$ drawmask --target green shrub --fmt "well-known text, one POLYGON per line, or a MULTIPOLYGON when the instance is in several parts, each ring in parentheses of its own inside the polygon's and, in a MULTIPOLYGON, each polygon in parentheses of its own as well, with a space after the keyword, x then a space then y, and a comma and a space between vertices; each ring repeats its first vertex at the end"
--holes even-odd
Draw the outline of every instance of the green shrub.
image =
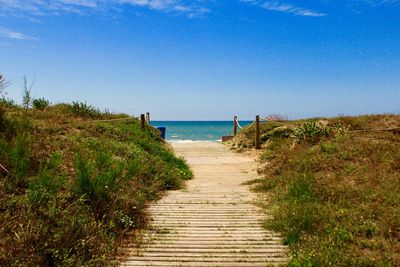
POLYGON ((97 118, 101 116, 101 114, 100 110, 94 107, 83 102, 78 102, 78 101, 72 103, 71 108, 72 113, 77 116, 87 118, 97 118))
POLYGON ((43 201, 46 201, 55 196, 55 195, 63 186, 65 182, 65 178, 57 172, 57 168, 58 168, 62 157, 58 154, 54 154, 46 165, 42 167, 40 171, 34 180, 29 186, 28 191, 28 195, 30 202, 34 205, 39 203, 43 201))
POLYGON ((40 110, 44 110, 48 108, 50 106, 50 102, 44 98, 37 98, 39 99, 34 99, 32 102, 32 103, 33 108, 40 110))
POLYGON ((17 105, 14 100, 8 98, 2 97, 0 99, 0 106, 7 107, 16 107, 17 105))
POLYGON ((110 154, 103 152, 96 152, 96 157, 94 161, 89 160, 88 155, 82 156, 84 154, 78 153, 75 160, 75 167, 76 171, 75 182, 75 189, 79 198, 82 197, 86 200, 93 209, 93 210, 99 218, 105 213, 105 207, 109 205, 110 194, 117 190, 117 178, 122 176, 122 167, 113 161, 110 154))
POLYGON ((11 174, 8 181, 13 188, 10 189, 16 189, 20 187, 24 187, 27 185, 27 181, 30 164, 30 136, 26 133, 21 133, 15 138, 15 143, 10 152, 10 162, 12 165, 12 169, 10 170, 11 174))
POLYGON ((330 134, 330 129, 320 123, 318 123, 314 121, 310 121, 303 123, 303 125, 299 127, 294 130, 294 134, 297 142, 304 142, 313 144, 317 142, 322 138, 324 137, 328 137, 330 134))

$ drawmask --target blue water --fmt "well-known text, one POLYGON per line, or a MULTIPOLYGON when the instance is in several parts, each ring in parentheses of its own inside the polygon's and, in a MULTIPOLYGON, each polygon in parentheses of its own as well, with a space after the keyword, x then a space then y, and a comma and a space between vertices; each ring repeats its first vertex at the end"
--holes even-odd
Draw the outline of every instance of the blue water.
MULTIPOLYGON (((152 121, 151 125, 155 127, 163 126, 166 127, 166 139, 170 141, 190 140, 197 141, 220 141, 222 136, 233 134, 233 121, 152 121)), ((250 121, 239 121, 242 127, 251 123, 250 121)))

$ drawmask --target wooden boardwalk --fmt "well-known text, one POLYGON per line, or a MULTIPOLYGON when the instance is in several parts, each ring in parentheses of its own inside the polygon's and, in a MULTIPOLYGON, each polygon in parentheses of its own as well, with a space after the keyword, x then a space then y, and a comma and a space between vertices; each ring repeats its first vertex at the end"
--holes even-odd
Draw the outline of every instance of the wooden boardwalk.
POLYGON ((221 144, 201 142, 202 143, 175 143, 173 146, 177 154, 185 157, 192 168, 195 178, 187 183, 187 188, 179 191, 173 191, 149 208, 152 217, 151 228, 145 233, 142 246, 138 248, 133 245, 126 247, 128 254, 121 266, 251 266, 259 266, 280 265, 285 263, 287 250, 278 234, 262 229, 261 223, 265 216, 259 208, 252 204, 256 198, 256 194, 250 191, 244 182, 255 177, 254 170, 256 166, 254 159, 234 154, 221 144))

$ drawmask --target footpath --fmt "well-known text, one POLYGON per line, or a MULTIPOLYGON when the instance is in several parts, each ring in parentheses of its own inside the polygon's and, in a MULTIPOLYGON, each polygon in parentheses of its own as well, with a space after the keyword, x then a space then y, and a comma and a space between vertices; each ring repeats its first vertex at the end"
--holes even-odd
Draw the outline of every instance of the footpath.
POLYGON ((149 230, 145 230, 143 244, 138 248, 132 244, 125 248, 128 254, 121 266, 232 266, 259 266, 282 265, 287 261, 287 247, 283 245, 279 234, 263 229, 261 225, 266 216, 259 207, 254 204, 257 199, 257 194, 249 190, 249 186, 242 184, 249 180, 256 178, 256 163, 253 158, 233 153, 222 144, 210 142, 194 142, 192 143, 173 143, 172 145, 177 154, 184 157, 190 165, 194 173, 194 178, 188 182, 185 189, 177 191, 171 191, 163 198, 149 207, 151 221, 149 230))

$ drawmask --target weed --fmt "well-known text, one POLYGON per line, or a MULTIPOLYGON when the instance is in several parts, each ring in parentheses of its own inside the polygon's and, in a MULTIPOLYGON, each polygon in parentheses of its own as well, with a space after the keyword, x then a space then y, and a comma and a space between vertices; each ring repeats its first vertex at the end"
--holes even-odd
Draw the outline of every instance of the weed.
POLYGON ((0 75, 0 97, 3 99, 5 97, 6 93, 6 88, 10 85, 10 81, 5 78, 6 77, 1 74, 0 75))
POLYGON ((61 155, 57 154, 54 154, 47 163, 43 166, 38 174, 35 178, 33 182, 31 182, 27 191, 30 202, 34 205, 39 204, 43 201, 47 201, 57 193, 61 190, 65 183, 65 177, 58 174, 56 169, 59 167, 61 159, 61 155))
POLYGON ((82 197, 87 200, 90 205, 93 209, 97 217, 101 218, 104 212, 104 209, 109 203, 110 194, 116 190, 117 185, 116 180, 121 174, 121 169, 113 164, 111 157, 111 155, 103 152, 98 152, 94 161, 94 163, 92 163, 84 156, 78 152, 75 160, 76 176, 76 190, 78 197, 82 197))
POLYGON ((337 152, 337 148, 335 144, 331 143, 323 142, 320 143, 320 148, 322 152, 329 154, 335 154, 333 153, 337 152))
POLYGON ((296 128, 294 132, 295 137, 297 142, 304 142, 313 144, 317 142, 322 138, 327 137, 330 135, 330 128, 326 127, 320 123, 313 121, 304 122, 301 126, 296 128))
POLYGON ((32 91, 33 83, 29 84, 26 76, 24 76, 23 81, 23 89, 24 87, 23 96, 23 106, 26 112, 29 109, 32 104, 31 89, 32 91))
POLYGON ((32 102, 32 103, 33 108, 40 110, 44 110, 48 108, 50 106, 50 102, 44 98, 37 98, 39 99, 34 99, 32 102))
POLYGON ((17 105, 14 100, 8 98, 2 97, 0 99, 0 106, 6 107, 10 108, 18 106, 17 105))
POLYGON ((288 117, 285 113, 284 115, 280 114, 272 114, 266 117, 266 119, 270 121, 281 122, 286 122, 288 121, 288 117))
POLYGON ((10 175, 8 181, 12 188, 16 188, 16 189, 27 186, 27 181, 30 164, 30 152, 29 148, 30 142, 30 136, 25 133, 21 133, 16 137, 14 147, 12 147, 9 155, 11 164, 12 164, 11 173, 13 175, 10 175))
POLYGON ((87 104, 84 102, 80 102, 76 101, 78 102, 73 102, 71 106, 71 110, 74 115, 85 118, 97 118, 101 117, 101 113, 100 110, 92 106, 87 104))

